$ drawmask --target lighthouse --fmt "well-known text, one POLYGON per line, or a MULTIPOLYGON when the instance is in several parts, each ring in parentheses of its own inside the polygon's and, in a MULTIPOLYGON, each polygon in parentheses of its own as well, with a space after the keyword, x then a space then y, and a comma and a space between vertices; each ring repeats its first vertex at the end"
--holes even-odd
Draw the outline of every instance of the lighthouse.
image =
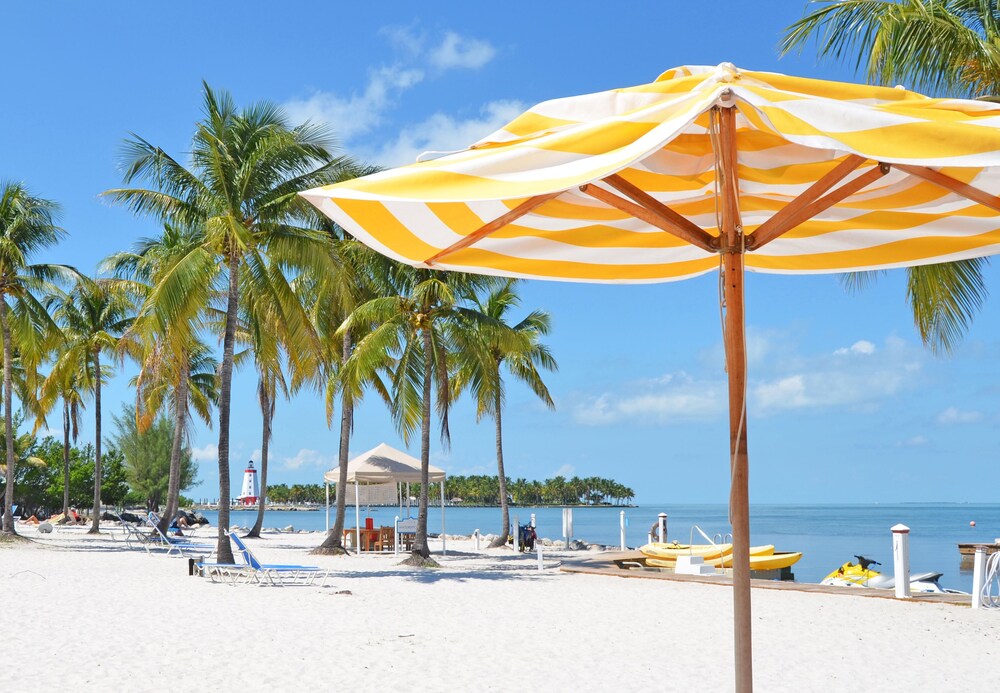
POLYGON ((259 499, 259 488, 257 474, 252 459, 248 464, 244 472, 242 487, 238 500, 244 505, 252 505, 257 503, 259 499))

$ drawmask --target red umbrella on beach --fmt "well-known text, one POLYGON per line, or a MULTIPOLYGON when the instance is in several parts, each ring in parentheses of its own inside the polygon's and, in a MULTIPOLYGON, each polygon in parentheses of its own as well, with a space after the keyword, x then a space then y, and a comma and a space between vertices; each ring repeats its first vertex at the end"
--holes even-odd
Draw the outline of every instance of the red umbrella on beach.
POLYGON ((737 691, 752 690, 744 293, 744 272, 831 273, 892 268, 986 256, 1000 251, 1000 106, 976 101, 928 98, 908 91, 745 71, 724 63, 717 67, 683 67, 667 71, 650 84, 543 102, 468 149, 448 156, 301 193, 321 210, 370 247, 410 266, 548 280, 618 283, 670 282, 718 270, 723 288, 726 361, 729 378, 731 494, 730 511, 734 540, 734 605, 737 691))

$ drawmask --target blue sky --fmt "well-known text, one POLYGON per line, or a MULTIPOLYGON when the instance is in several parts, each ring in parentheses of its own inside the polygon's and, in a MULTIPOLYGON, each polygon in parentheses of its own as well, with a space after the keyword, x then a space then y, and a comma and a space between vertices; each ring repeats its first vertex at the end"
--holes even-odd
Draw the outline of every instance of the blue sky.
MULTIPOLYGON (((23 179, 35 193, 61 202, 68 239, 44 258, 94 271, 103 257, 157 231, 155 224, 103 203, 98 194, 122 182, 116 162, 121 142, 131 131, 181 157, 199 117, 201 81, 231 91, 239 104, 262 100, 283 104, 296 122, 309 118, 330 124, 345 152, 386 166, 406 163, 423 150, 455 150, 492 131, 521 110, 542 100, 647 82, 674 65, 732 62, 741 67, 833 79, 854 79, 851 65, 818 64, 813 53, 779 59, 776 48, 782 29, 802 15, 803 2, 718 2, 709 13, 696 3, 517 3, 497 12, 477 3, 281 3, 193 3, 18 3, 7 7, 0 59, 6 67, 0 119, 0 179, 23 179)), ((1000 326, 994 297, 951 359, 935 358, 919 344, 906 303, 902 272, 892 272, 861 294, 847 294, 835 276, 748 276, 750 502, 996 501, 993 479, 1000 450, 1000 326)), ((645 286, 594 286, 538 282, 523 285, 524 309, 544 308, 553 314, 552 348, 561 370, 546 377, 558 409, 550 413, 520 387, 510 386, 506 416, 506 468, 512 477, 545 478, 557 474, 612 477, 632 487, 642 503, 726 502, 728 491, 728 428, 716 277, 707 276, 686 282, 645 286)), ((278 404, 269 477, 273 483, 317 483, 336 455, 337 436, 326 428, 322 399, 308 393, 278 404)), ((453 410, 451 450, 433 441, 432 461, 454 475, 495 471, 492 423, 477 424, 467 401, 453 410)), ((251 371, 235 376, 231 456, 235 489, 245 460, 259 457, 261 423, 251 371)), ((358 412, 352 454, 385 442, 403 448, 383 407, 373 398, 358 412)), ((191 439, 203 480, 188 496, 216 497, 215 431, 197 426, 191 439)), ((107 418, 132 396, 122 375, 109 386, 104 397, 107 418)), ((1000 278, 995 262, 986 277, 996 293, 1000 278)), ((92 405, 82 437, 93 436, 92 405)))

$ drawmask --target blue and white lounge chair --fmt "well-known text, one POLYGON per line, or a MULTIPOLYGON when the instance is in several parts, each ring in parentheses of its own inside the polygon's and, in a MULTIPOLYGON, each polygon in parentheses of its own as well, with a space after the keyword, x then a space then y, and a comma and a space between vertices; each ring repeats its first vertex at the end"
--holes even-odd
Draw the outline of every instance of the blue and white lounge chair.
POLYGON ((159 542, 159 546, 167 549, 167 555, 174 555, 184 557, 206 557, 215 553, 215 547, 209 545, 190 542, 183 538, 170 537, 164 534, 159 528, 159 517, 153 512, 149 512, 147 521, 159 542))
POLYGON ((303 584, 310 585, 315 583, 316 579, 321 577, 324 581, 320 584, 324 587, 329 573, 317 566, 290 565, 284 564, 263 564, 256 558, 240 538, 234 533, 229 532, 228 536, 249 568, 255 573, 255 578, 259 584, 283 585, 292 584, 303 584))

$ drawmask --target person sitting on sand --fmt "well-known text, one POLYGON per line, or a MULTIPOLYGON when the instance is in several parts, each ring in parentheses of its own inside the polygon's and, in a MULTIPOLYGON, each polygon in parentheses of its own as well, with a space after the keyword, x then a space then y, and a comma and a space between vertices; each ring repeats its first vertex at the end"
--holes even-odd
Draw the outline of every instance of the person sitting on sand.
POLYGON ((170 528, 175 530, 175 536, 184 536, 182 530, 183 529, 190 529, 190 526, 183 514, 178 514, 174 521, 171 525, 170 528))

